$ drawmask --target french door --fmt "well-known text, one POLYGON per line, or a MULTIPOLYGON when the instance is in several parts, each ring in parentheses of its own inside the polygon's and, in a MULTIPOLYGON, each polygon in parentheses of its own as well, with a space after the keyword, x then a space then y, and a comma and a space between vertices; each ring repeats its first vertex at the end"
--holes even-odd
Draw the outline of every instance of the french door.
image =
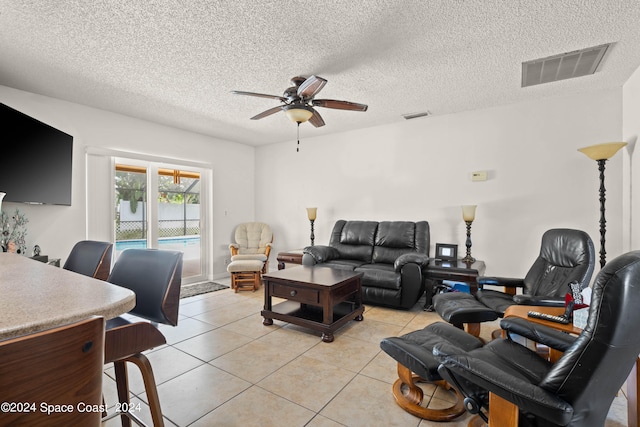
POLYGON ((182 284, 205 280, 208 274, 206 259, 206 228, 205 224, 206 212, 204 199, 207 193, 203 191, 203 178, 207 175, 193 166, 168 164, 115 157, 114 164, 115 254, 116 259, 122 251, 128 248, 150 248, 183 251, 182 284))

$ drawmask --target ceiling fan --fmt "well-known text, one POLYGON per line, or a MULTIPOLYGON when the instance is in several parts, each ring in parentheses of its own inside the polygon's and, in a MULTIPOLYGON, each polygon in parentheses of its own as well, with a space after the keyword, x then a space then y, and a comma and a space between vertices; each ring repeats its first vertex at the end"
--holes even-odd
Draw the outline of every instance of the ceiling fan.
POLYGON ((293 85, 285 90, 282 96, 264 94, 251 92, 239 91, 232 91, 234 94, 277 99, 283 104, 269 109, 255 116, 251 117, 251 120, 258 120, 276 113, 282 110, 293 121, 299 124, 307 121, 317 128, 325 125, 324 120, 314 107, 320 107, 344 110, 359 111, 366 111, 368 107, 367 105, 346 101, 327 99, 314 99, 315 95, 328 83, 326 79, 314 75, 307 78, 299 76, 293 77, 291 81, 293 85))

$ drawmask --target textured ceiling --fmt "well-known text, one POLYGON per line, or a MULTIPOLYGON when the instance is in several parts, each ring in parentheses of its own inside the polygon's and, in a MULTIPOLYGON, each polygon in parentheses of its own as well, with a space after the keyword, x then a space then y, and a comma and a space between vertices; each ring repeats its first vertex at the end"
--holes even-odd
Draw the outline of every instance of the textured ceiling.
POLYGON ((277 100, 233 95, 232 89, 279 95, 289 86, 291 77, 316 74, 329 81, 316 98, 329 98, 369 104, 367 113, 318 108, 327 124, 323 128, 301 125, 302 138, 401 121, 403 114, 426 111, 439 115, 539 98, 622 86, 640 63, 640 3, 636 0, 596 1, 570 0, 438 0, 271 1, 157 0, 137 1, 95 0, 0 0, 0 85, 83 104, 250 145, 258 145, 296 139, 296 127, 282 112, 254 122, 248 118, 279 104, 277 100), (611 42, 615 43, 594 75, 521 89, 521 62, 611 42))

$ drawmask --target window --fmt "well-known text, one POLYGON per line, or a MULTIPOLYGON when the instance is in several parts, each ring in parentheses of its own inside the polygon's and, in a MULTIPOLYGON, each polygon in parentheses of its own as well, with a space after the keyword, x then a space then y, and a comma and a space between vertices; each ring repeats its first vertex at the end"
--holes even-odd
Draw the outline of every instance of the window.
POLYGON ((165 165, 152 164, 142 165, 130 159, 117 158, 115 165, 115 204, 114 219, 116 260, 122 250, 129 248, 151 248, 183 251, 183 281, 189 282, 206 279, 206 268, 203 262, 203 244, 205 240, 202 236, 201 172, 185 168, 170 168, 165 165))

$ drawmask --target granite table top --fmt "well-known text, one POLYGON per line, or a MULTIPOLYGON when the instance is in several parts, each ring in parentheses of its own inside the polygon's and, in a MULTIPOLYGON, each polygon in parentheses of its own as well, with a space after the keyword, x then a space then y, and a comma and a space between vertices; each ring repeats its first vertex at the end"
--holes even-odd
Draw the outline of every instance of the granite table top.
POLYGON ((10 253, 0 253, 0 340, 40 331, 74 322, 95 315, 102 316, 108 319, 116 317, 131 310, 135 305, 135 295, 133 291, 122 287, 30 259, 24 256, 10 253))

